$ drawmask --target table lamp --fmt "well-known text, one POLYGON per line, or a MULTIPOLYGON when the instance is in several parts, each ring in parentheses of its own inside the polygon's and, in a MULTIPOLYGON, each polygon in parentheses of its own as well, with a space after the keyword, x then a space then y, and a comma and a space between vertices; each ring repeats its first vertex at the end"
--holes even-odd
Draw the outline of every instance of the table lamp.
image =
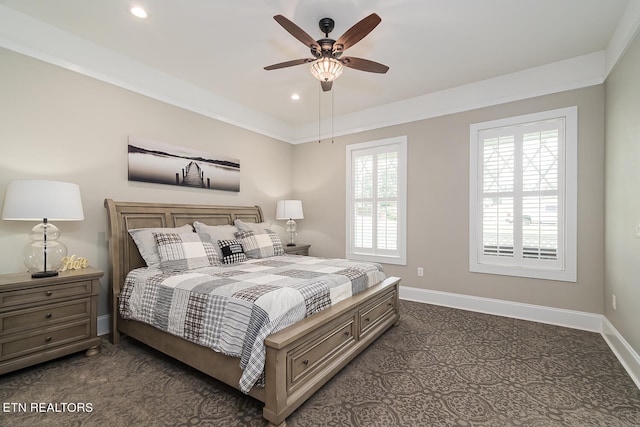
POLYGON ((23 252, 25 264, 34 278, 50 277, 58 275, 58 270, 62 264, 62 260, 67 254, 67 247, 58 240, 60 233, 57 227, 48 221, 61 221, 84 220, 79 185, 71 183, 45 180, 12 180, 7 187, 2 214, 2 220, 43 221, 34 227, 29 235, 30 239, 23 252))
POLYGON ((288 219, 286 231, 288 236, 288 241, 287 246, 296 246, 295 242, 296 230, 296 224, 295 219, 304 219, 302 204, 300 200, 281 200, 277 202, 276 219, 281 220, 288 219))

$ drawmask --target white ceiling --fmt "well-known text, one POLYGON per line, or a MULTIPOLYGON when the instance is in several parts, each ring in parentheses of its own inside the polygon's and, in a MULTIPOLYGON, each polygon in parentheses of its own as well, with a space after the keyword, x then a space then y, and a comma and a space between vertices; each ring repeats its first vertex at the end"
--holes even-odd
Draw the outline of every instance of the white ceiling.
POLYGON ((341 134, 544 93, 601 83, 638 28, 640 0, 325 0, 253 0, 231 1, 195 0, 0 0, 0 45, 139 92, 235 124, 294 143, 318 138, 318 117, 326 130, 332 103, 335 117, 333 133, 341 134), (322 38, 317 22, 324 17, 334 18, 336 25, 330 36, 336 39, 352 25, 374 11, 381 17, 382 23, 346 53, 389 65, 389 73, 381 75, 346 68, 331 93, 321 94, 306 65, 271 71, 262 70, 266 65, 310 56, 308 49, 273 20, 273 15, 283 14, 316 39, 322 38), (150 15, 145 21, 134 17, 127 11, 133 3, 143 5, 150 15), (289 96, 297 92, 302 98, 295 103, 289 96))

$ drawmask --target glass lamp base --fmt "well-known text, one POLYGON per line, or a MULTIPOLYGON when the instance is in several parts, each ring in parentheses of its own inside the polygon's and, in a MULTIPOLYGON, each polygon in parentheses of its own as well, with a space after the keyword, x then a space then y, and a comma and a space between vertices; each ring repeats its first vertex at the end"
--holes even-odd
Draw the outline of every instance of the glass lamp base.
POLYGON ((287 246, 296 246, 295 242, 295 238, 297 234, 296 229, 296 224, 294 220, 290 218, 287 222, 287 225, 286 232, 288 236, 288 241, 287 246))
POLYGON ((61 242, 57 240, 60 234, 57 228, 51 224, 39 224, 33 228, 29 236, 31 241, 23 249, 24 263, 28 270, 34 278, 39 277, 52 277, 58 274, 57 270, 62 266, 62 260, 67 254, 67 247, 61 242))
POLYGON ((36 272, 32 273, 31 277, 33 278, 37 278, 54 277, 58 275, 58 271, 39 271, 41 272, 36 272))

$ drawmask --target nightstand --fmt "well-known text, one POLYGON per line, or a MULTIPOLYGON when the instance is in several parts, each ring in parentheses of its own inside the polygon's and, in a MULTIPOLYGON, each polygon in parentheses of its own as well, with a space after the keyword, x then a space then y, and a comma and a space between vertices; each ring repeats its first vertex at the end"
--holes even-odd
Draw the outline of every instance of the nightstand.
POLYGON ((61 272, 58 276, 34 279, 28 272, 14 274, 0 275, 0 374, 29 366, 86 349, 86 356, 93 356, 100 352, 100 339, 97 335, 97 300, 103 271, 90 267, 84 269, 61 272))
POLYGON ((304 245, 299 245, 291 246, 283 245, 285 253, 285 254, 294 255, 298 255, 309 256, 309 249, 311 245, 306 245, 302 244, 304 245))

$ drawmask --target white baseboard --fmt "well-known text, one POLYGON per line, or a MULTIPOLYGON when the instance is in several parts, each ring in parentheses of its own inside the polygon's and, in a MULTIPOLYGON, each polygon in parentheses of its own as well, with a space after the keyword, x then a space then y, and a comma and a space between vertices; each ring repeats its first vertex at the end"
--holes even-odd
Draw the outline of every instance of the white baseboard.
POLYGON ((97 321, 97 332, 98 336, 105 335, 110 333, 111 323, 111 315, 107 314, 107 315, 98 316, 97 321))
MULTIPOLYGON (((451 293, 400 286, 400 298, 406 300, 444 306, 471 311, 532 321, 600 333, 636 385, 640 390, 640 357, 605 317, 597 314, 548 307, 451 293)), ((98 317, 97 322, 98 335, 110 334, 111 316, 107 314, 98 317)))
POLYGON ((640 357, 628 343, 624 338, 605 317, 603 324, 603 330, 602 334, 609 346, 639 389, 640 389, 640 357))
POLYGON ((602 315, 515 302, 437 291, 400 286, 400 299, 427 303, 478 312, 556 325, 595 332, 602 333, 602 315))
POLYGON ((471 311, 532 321, 600 333, 636 385, 640 390, 640 357, 605 317, 597 314, 555 308, 480 297, 400 286, 400 298, 406 300, 444 306, 471 311))

